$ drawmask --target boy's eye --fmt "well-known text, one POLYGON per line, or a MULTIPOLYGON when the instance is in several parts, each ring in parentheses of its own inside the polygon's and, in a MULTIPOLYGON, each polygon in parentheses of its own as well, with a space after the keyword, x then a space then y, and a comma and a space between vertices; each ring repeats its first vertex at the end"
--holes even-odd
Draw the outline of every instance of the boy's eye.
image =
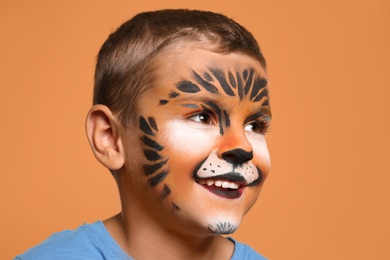
POLYGON ((201 113, 196 114, 190 117, 189 116, 189 120, 191 120, 200 123, 205 124, 209 124, 207 125, 213 124, 212 114, 211 116, 210 114, 205 112, 201 112, 201 113))
POLYGON ((264 134, 266 133, 268 128, 268 124, 262 121, 254 121, 247 124, 244 129, 245 131, 257 133, 264 134))

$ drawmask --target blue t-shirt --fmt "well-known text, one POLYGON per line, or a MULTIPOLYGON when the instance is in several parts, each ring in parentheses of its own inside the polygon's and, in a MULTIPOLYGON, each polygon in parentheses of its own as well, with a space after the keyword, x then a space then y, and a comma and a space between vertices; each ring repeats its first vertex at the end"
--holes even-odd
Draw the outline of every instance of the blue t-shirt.
MULTIPOLYGON (((115 260, 132 260, 132 258, 126 254, 111 236, 101 220, 91 224, 85 224, 74 230, 68 230, 53 234, 53 235, 39 245, 30 249, 23 254, 16 257, 14 260, 64 260, 87 259, 96 260, 100 259, 115 260)), ((235 243, 235 248, 231 260, 264 260, 267 259, 260 255, 247 245, 238 242, 231 238, 228 238, 235 243)))

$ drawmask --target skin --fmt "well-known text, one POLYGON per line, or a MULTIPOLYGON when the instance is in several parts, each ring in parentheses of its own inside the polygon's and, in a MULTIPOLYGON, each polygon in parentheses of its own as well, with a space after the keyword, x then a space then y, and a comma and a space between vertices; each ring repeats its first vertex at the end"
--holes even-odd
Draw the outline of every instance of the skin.
POLYGON ((220 235, 235 232, 242 219, 258 198, 262 185, 270 170, 270 159, 264 135, 271 119, 266 74, 259 62, 245 55, 236 53, 226 54, 219 54, 198 48, 185 47, 175 50, 164 56, 158 70, 155 85, 145 91, 139 100, 139 119, 136 125, 125 128, 117 122, 116 117, 106 108, 102 106, 93 108, 89 116, 91 123, 87 124, 87 130, 92 147, 96 146, 97 140, 104 140, 106 147, 112 147, 111 152, 98 152, 93 148, 96 156, 107 168, 118 170, 116 177, 122 202, 122 213, 104 222, 111 235, 128 254, 138 259, 230 259, 235 245, 220 235), (100 134, 104 137, 94 139, 93 134, 100 121, 106 122, 106 129, 100 134), (105 120, 98 120, 99 116, 105 120))

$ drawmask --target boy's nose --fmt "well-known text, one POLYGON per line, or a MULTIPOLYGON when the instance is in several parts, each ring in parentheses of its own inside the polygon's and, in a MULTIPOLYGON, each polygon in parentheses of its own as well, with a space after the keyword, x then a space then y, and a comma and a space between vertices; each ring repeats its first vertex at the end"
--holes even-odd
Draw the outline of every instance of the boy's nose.
POLYGON ((222 154, 222 158, 226 161, 233 164, 241 164, 252 159, 253 157, 253 151, 246 151, 240 148, 235 148, 237 149, 230 150, 223 153, 222 154))
POLYGON ((227 130, 222 137, 219 145, 217 153, 220 158, 232 164, 240 164, 244 163, 253 159, 253 148, 251 144, 248 140, 246 135, 244 131, 236 130, 232 129, 227 130))

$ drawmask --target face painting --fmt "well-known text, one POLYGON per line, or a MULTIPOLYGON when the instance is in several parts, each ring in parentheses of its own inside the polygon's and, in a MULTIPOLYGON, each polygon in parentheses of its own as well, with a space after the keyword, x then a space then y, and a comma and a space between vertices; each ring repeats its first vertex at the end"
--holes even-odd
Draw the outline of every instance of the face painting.
POLYGON ((269 171, 270 165, 269 155, 264 135, 269 125, 271 117, 268 94, 266 73, 258 62, 248 56, 235 53, 224 55, 198 49, 192 49, 177 55, 173 55, 165 59, 154 87, 147 90, 140 99, 139 138, 143 153, 143 173, 147 188, 159 203, 158 210, 168 212, 173 221, 200 228, 205 232, 217 234, 226 234, 235 232, 243 217, 256 201, 263 183, 269 171))

